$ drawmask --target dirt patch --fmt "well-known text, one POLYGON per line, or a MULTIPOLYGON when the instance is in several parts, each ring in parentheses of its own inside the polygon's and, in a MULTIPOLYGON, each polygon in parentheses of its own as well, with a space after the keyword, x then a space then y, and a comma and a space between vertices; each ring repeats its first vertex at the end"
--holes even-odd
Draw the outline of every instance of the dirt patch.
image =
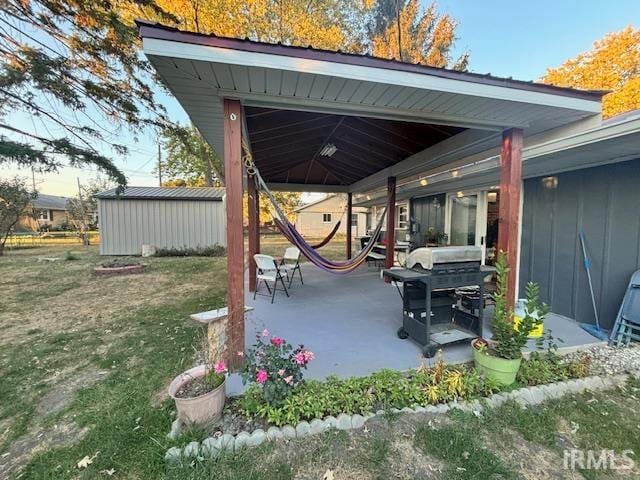
POLYGON ((489 435, 484 435, 484 445, 506 464, 517 470, 520 476, 527 480, 549 480, 561 478, 568 480, 580 480, 585 479, 581 474, 564 468, 562 457, 556 452, 536 443, 530 442, 514 431, 503 432, 499 440, 489 435))
POLYGON ((8 478, 10 474, 25 465, 35 454, 52 448, 63 447, 79 441, 88 431, 86 428, 81 429, 76 423, 60 423, 46 429, 40 428, 20 438, 12 443, 7 452, 4 453, 0 459, 0 479, 4 479, 8 478))
POLYGON ((38 419, 48 415, 60 412, 70 405, 77 391, 92 385, 103 378, 108 372, 96 369, 90 369, 81 371, 72 376, 59 381, 50 391, 41 398, 36 408, 36 413, 38 419))

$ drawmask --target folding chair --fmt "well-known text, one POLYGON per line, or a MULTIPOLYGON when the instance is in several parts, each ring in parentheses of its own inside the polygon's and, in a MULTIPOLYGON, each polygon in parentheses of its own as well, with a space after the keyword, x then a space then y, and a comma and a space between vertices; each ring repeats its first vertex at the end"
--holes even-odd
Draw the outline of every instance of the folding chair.
POLYGON ((295 271, 297 270, 300 276, 301 284, 304 284, 299 261, 301 253, 299 249, 295 246, 291 246, 286 249, 284 255, 281 260, 280 264, 280 268, 284 270, 287 277, 289 283, 289 287, 291 287, 293 280, 295 276, 295 271), (289 271, 291 272, 291 276, 289 278, 289 271))
POLYGON ((273 257, 262 254, 254 254, 254 260, 258 269, 257 278, 256 290, 254 293, 254 300, 256 297, 261 280, 264 283, 271 297, 271 303, 273 304, 278 281, 282 284, 285 294, 289 297, 287 289, 282 276, 281 270, 273 257), (273 289, 270 288, 268 282, 273 282, 273 289))

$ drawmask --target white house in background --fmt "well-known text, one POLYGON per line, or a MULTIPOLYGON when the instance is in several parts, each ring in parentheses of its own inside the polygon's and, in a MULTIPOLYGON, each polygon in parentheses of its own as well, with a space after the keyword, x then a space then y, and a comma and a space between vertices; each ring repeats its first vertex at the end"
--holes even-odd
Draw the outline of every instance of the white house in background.
MULTIPOLYGON (((341 221, 337 234, 346 235, 346 229, 347 225, 346 212, 347 197, 343 194, 331 194, 317 201, 301 206, 294 210, 296 214, 295 224, 297 229, 302 235, 309 236, 325 236, 331 232, 337 222, 341 221)), ((367 215, 368 208, 360 207, 354 207, 351 220, 352 228, 352 235, 355 237, 360 236, 365 234, 367 229, 367 215)))

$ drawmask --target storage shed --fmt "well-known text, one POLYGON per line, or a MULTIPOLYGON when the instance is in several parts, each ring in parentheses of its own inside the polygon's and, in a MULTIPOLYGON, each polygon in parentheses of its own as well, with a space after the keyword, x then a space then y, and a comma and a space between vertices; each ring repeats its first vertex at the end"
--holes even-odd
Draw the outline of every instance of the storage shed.
POLYGON ((225 219, 225 192, 224 188, 148 187, 127 187, 124 192, 119 194, 113 189, 97 194, 101 242, 100 247, 100 255, 140 255, 144 243, 163 249, 168 248, 178 249, 211 247, 217 245, 226 246, 225 219))

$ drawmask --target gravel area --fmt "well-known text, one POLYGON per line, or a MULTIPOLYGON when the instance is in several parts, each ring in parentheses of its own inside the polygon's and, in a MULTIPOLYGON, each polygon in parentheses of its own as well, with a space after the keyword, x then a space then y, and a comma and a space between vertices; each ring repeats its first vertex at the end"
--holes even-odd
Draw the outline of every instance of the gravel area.
POLYGON ((597 346, 588 349, 580 350, 574 353, 567 355, 567 359, 581 359, 585 357, 589 358, 591 362, 589 371, 591 375, 609 375, 640 370, 640 345, 636 344, 626 347, 612 347, 607 345, 597 346))

